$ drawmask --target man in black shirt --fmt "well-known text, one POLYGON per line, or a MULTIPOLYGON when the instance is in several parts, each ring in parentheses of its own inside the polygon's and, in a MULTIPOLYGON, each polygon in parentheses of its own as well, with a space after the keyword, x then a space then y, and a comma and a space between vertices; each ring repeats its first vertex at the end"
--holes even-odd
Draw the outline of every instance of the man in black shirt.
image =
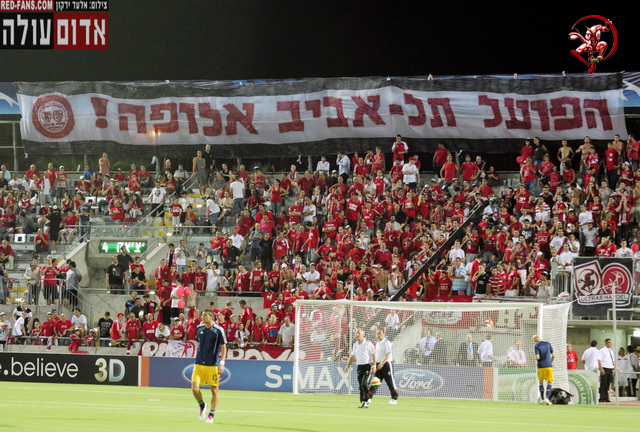
POLYGON ((263 233, 263 238, 260 242, 260 249, 262 268, 267 269, 271 269, 273 265, 273 241, 271 237, 270 232, 263 233))
POLYGON ((227 243, 228 247, 227 251, 227 255, 224 259, 224 268, 233 268, 237 266, 240 258, 242 254, 238 248, 233 245, 232 240, 229 239, 227 243))
POLYGON ((127 248, 123 245, 121 249, 121 254, 117 255, 118 263, 119 264, 123 271, 129 271, 130 267, 130 265, 134 262, 132 257, 129 254, 127 248))
POLYGON ((134 306, 130 309, 130 313, 134 313, 135 317, 139 319, 142 326, 145 320, 144 307, 142 304, 141 299, 142 298, 136 298, 134 306))
POLYGON ((207 174, 207 178, 210 179, 212 178, 215 162, 213 153, 210 144, 206 144, 204 151, 202 152, 202 156, 205 160, 205 169, 207 174))
POLYGON ((49 238, 52 244, 52 253, 56 253, 56 243, 58 239, 60 230, 60 224, 62 219, 61 215, 60 210, 56 204, 52 208, 52 212, 47 215, 47 217, 49 228, 49 238))
POLYGON ((105 277, 106 281, 106 287, 109 293, 114 294, 124 294, 124 284, 126 273, 118 263, 118 257, 114 256, 112 259, 112 264, 107 268, 105 277))
POLYGON ((110 317, 110 312, 106 311, 103 318, 98 319, 99 335, 100 340, 101 338, 100 346, 106 346, 107 341, 110 339, 110 331, 112 324, 113 326, 113 321, 110 317))
POLYGON ((524 236, 526 241, 528 244, 532 244, 535 238, 537 233, 535 228, 531 225, 531 223, 528 218, 524 220, 524 225, 520 232, 520 234, 524 236))
POLYGON ((484 263, 479 266, 477 271, 470 281, 476 282, 476 289, 475 293, 477 297, 484 297, 486 294, 486 289, 490 278, 490 274, 486 270, 486 264, 484 263))
POLYGON ((151 299, 149 294, 145 294, 143 297, 144 302, 143 300, 144 313, 146 317, 150 312, 154 317, 154 320, 158 310, 158 304, 156 301, 152 300, 151 299))
POLYGON ((138 290, 138 291, 142 290, 146 290, 146 276, 144 272, 142 272, 139 265, 134 264, 133 269, 134 269, 130 276, 131 278, 131 289, 138 290))

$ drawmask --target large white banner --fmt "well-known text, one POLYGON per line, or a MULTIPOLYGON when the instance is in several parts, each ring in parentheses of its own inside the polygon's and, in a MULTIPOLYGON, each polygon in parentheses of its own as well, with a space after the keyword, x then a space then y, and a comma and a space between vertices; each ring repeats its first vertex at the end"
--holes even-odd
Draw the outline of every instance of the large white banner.
POLYGON ((445 139, 519 139, 536 136, 543 140, 580 139, 587 135, 594 139, 611 139, 615 133, 626 136, 621 89, 596 92, 574 91, 559 91, 541 94, 529 94, 453 91, 418 91, 389 86, 380 88, 361 90, 328 90, 312 93, 270 96, 216 97, 165 97, 157 99, 123 99, 104 94, 86 93, 71 95, 53 93, 36 96, 18 94, 22 116, 21 131, 23 139, 35 142, 61 142, 106 141, 135 145, 216 144, 244 144, 255 143, 278 144, 307 142, 345 138, 373 138, 392 137, 398 134, 410 138, 445 139))

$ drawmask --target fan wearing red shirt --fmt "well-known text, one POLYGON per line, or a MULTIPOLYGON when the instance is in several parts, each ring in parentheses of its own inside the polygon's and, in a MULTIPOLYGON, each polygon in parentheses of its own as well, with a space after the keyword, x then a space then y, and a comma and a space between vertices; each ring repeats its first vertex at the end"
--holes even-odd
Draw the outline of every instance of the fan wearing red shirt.
POLYGON ((206 290, 207 274, 199 267, 197 267, 197 271, 192 274, 191 279, 195 289, 198 292, 202 292, 206 290))
POLYGON ((408 145, 402 139, 401 135, 397 135, 395 141, 392 146, 392 150, 394 155, 394 161, 399 160, 404 162, 405 155, 408 151, 408 145))
POLYGON ((56 323, 57 322, 53 321, 51 312, 47 312, 47 318, 42 324, 42 336, 45 337, 50 337, 55 336, 56 327, 56 323))
POLYGON ((136 318, 134 313, 130 313, 129 318, 126 323, 126 332, 127 338, 129 342, 129 346, 134 342, 138 340, 140 335, 139 335, 141 328, 140 320, 136 318))
POLYGON ((304 205, 303 207, 302 202, 299 198, 289 209, 289 219, 290 223, 295 223, 299 224, 300 222, 302 213, 304 209, 304 205))
POLYGON ((572 348, 572 344, 568 343, 567 346, 567 369, 570 370, 575 370, 577 369, 578 357, 577 353, 572 348))
POLYGON ((267 334, 266 343, 268 344, 275 345, 276 343, 278 334, 280 327, 277 320, 275 315, 271 315, 268 322, 267 327, 267 334))
POLYGON ((261 317, 257 316, 251 326, 250 337, 249 342, 252 344, 262 344, 266 342, 267 334, 268 334, 267 325, 263 321, 261 317))
POLYGON ((245 330, 250 331, 254 313, 251 307, 247 303, 244 299, 239 301, 239 303, 241 310, 240 317, 240 321, 244 326, 245 330))
POLYGON ((173 318, 174 323, 170 330, 170 339, 173 340, 184 340, 185 334, 185 330, 183 325, 180 321, 178 317, 174 317, 176 318, 173 318))
POLYGON ((353 229, 355 229, 357 222, 359 218, 363 202, 360 193, 355 193, 347 203, 346 212, 346 217, 353 229))
POLYGON ((386 241, 380 241, 380 247, 374 254, 374 262, 382 266, 385 270, 389 271, 392 259, 392 255, 391 251, 387 249, 386 241))
POLYGON ((251 273, 247 271, 245 267, 242 265, 239 267, 240 271, 236 278, 236 291, 241 292, 249 292, 251 285, 251 273))
POLYGON ((290 248, 289 240, 284 236, 284 231, 279 231, 278 236, 273 242, 274 257, 277 262, 280 262, 284 256, 286 256, 290 248))
POLYGON ((147 320, 143 323, 141 328, 143 337, 145 341, 155 341, 155 332, 160 322, 154 320, 154 317, 152 313, 147 313, 147 320))
POLYGON ((194 315, 188 320, 187 325, 187 340, 194 341, 197 339, 197 327, 201 324, 202 320, 198 308, 194 309, 194 315))
POLYGON ((442 167, 440 171, 440 175, 447 183, 451 183, 457 176, 458 172, 458 167, 453 160, 453 157, 449 154, 447 156, 447 160, 442 167))
POLYGON ((463 174, 463 180, 470 182, 470 183, 476 180, 477 176, 480 171, 478 167, 475 163, 471 161, 471 157, 468 153, 465 157, 465 161, 460 167, 463 174))

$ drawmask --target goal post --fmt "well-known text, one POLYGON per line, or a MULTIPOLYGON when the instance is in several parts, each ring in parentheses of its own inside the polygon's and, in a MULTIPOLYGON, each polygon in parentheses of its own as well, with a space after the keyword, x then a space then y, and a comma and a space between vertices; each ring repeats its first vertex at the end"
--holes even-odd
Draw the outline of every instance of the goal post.
MULTIPOLYGON (((348 373, 344 370, 349 357, 357 329, 364 329, 366 338, 376 344, 378 329, 385 329, 386 337, 392 342, 393 378, 400 397, 444 398, 513 401, 537 401, 538 388, 533 338, 536 334, 553 345, 555 356, 553 366, 555 382, 553 386, 569 390, 566 362, 566 332, 569 305, 545 305, 538 303, 462 303, 372 302, 302 300, 296 303, 296 337, 293 379, 293 391, 297 394, 358 394, 358 387, 355 367, 348 373)), ((389 390, 383 381, 375 396, 390 396, 389 390)))

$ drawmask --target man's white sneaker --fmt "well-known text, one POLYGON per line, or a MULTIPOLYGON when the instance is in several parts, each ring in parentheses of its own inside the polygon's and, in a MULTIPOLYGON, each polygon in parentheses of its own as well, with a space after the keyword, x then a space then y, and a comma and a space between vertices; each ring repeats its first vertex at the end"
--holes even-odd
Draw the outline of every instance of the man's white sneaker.
POLYGON ((544 404, 548 405, 552 405, 552 404, 549 399, 544 398, 546 399, 544 399, 544 404))
POLYGON ((213 415, 209 415, 206 420, 206 423, 209 423, 213 424, 214 422, 214 417, 213 415))
POLYGON ((208 407, 206 403, 205 402, 204 409, 203 407, 200 411, 199 419, 200 421, 204 421, 207 415, 207 409, 208 407))
POLYGON ((393 405, 397 404, 397 400, 395 399, 390 399, 389 404, 393 405))
POLYGON ((357 408, 366 408, 367 406, 367 402, 361 402, 361 405, 357 408))
POLYGON ((367 404, 371 404, 372 399, 370 397, 367 402, 367 404))

